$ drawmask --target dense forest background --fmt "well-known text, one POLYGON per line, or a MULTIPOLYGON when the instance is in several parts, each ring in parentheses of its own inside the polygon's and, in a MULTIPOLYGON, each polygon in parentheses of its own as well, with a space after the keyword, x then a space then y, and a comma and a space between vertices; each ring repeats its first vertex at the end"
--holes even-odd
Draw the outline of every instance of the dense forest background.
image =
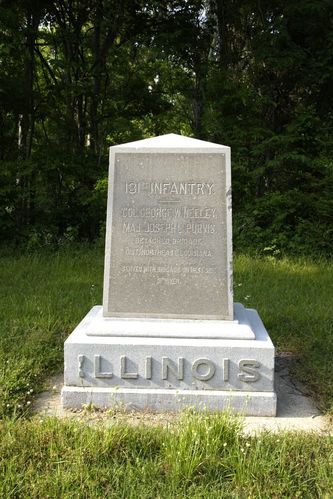
POLYGON ((170 132, 182 134, 232 146, 232 159, 234 222, 234 243, 236 250, 251 249, 275 255, 286 253, 331 253, 333 238, 333 0, 174 0, 170 1, 116 0, 1 0, 0 9, 0 241, 7 245, 18 245, 29 248, 95 239, 103 236, 105 219, 108 146, 170 132))

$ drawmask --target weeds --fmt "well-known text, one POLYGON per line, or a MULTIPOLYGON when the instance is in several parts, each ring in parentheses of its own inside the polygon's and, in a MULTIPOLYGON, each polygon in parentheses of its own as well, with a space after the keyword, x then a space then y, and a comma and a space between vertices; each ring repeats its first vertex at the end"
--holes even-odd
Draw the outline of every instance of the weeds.
POLYGON ((325 497, 333 487, 333 437, 285 433, 278 436, 269 434, 249 437, 242 434, 240 421, 225 414, 198 414, 187 410, 174 430, 148 427, 132 427, 121 424, 93 428, 78 422, 65 422, 50 418, 41 421, 36 418, 31 420, 3 421, 0 426, 0 497, 98 497, 131 498, 232 497, 236 498, 247 497, 259 498, 274 497, 325 497))

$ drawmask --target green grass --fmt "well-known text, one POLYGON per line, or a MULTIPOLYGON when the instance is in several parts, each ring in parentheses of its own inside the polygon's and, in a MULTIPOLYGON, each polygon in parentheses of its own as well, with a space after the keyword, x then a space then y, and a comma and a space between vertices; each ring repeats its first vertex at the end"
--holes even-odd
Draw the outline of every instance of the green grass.
POLYGON ((323 410, 333 411, 333 379, 332 375, 333 349, 333 263, 324 260, 315 262, 304 259, 287 259, 279 260, 238 256, 235 260, 235 300, 240 301, 246 305, 257 309, 278 351, 290 351, 296 355, 295 374, 298 379, 305 383, 323 410))
MULTIPOLYGON (((331 437, 300 434, 263 435, 250 438, 242 434, 239 421, 226 415, 197 415, 187 412, 176 429, 136 428, 124 425, 93 427, 79 423, 29 417, 29 408, 34 395, 49 375, 61 371, 63 366, 63 341, 92 306, 102 302, 103 249, 97 247, 68 248, 56 253, 41 252, 34 255, 11 256, 3 255, 0 264, 0 497, 57 497, 174 498, 180 497, 203 498, 229 498, 332 497, 333 483, 333 443, 331 437)), ((306 384, 326 411, 333 410, 333 379, 331 374, 333 354, 332 312, 333 308, 333 263, 321 261, 256 258, 240 255, 235 258, 235 299, 250 307, 257 308, 278 350, 293 352, 296 356, 295 375, 306 384)))
POLYGON ((175 430, 117 425, 97 428, 82 424, 59 421, 55 419, 10 421, 0 424, 0 485, 1 497, 82 498, 106 497, 111 498, 231 498, 329 498, 333 487, 333 438, 299 434, 263 435, 259 437, 246 437, 240 433, 240 421, 227 415, 197 415, 187 411, 175 430))
POLYGON ((65 250, 58 253, 45 253, 15 257, 2 257, 0 263, 0 414, 9 414, 22 411, 31 400, 30 390, 39 390, 45 377, 55 372, 60 372, 63 364, 63 343, 73 329, 93 305, 101 303, 102 295, 103 253, 101 248, 90 248, 65 250))
MULTIPOLYGON (((25 408, 31 400, 30 390, 39 390, 45 377, 63 368, 63 343, 66 338, 91 307, 102 302, 103 247, 84 247, 63 250, 57 253, 42 252, 38 254, 13 257, 4 255, 0 261, 0 415, 16 413, 25 408)), ((277 260, 265 258, 255 258, 241 255, 235 258, 235 299, 258 310, 278 350, 293 352, 296 356, 295 375, 308 386, 324 411, 333 410, 333 378, 331 374, 333 355, 333 264, 325 261, 314 262, 307 260, 277 260)))

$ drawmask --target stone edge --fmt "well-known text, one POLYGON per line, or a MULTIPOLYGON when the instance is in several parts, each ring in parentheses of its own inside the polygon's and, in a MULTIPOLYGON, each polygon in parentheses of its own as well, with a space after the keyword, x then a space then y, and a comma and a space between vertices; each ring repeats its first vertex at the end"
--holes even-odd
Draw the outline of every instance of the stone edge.
POLYGON ((94 337, 98 336, 109 337, 145 337, 150 338, 163 337, 167 338, 228 339, 242 340, 255 339, 255 334, 250 323, 247 310, 241 303, 234 303, 234 321, 181 319, 131 318, 104 317, 102 314, 102 306, 94 306, 82 321, 81 326, 85 328, 85 335, 94 337), (191 331, 193 327, 195 332, 191 331))
POLYGON ((73 409, 91 405, 96 408, 102 409, 111 408, 142 411, 147 410, 154 412, 178 412, 188 407, 194 407, 198 411, 216 411, 229 410, 234 413, 244 416, 276 416, 277 402, 276 392, 236 392, 204 390, 182 390, 150 389, 106 388, 89 387, 88 388, 64 386, 61 393, 63 407, 73 409))

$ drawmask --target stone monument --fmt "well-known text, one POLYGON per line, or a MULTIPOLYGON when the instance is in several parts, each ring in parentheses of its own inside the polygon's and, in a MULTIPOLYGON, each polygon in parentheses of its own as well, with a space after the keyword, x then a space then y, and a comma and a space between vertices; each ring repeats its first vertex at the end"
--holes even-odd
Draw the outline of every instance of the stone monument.
POLYGON ((276 416, 276 395, 274 391, 274 347, 257 312, 232 301, 232 235, 230 147, 176 135, 168 135, 110 147, 110 161, 104 277, 103 306, 94 306, 65 342, 65 369, 62 399, 64 407, 76 408, 88 403, 101 408, 119 405, 130 410, 175 411, 190 406, 212 410, 230 409, 245 415, 276 416))

